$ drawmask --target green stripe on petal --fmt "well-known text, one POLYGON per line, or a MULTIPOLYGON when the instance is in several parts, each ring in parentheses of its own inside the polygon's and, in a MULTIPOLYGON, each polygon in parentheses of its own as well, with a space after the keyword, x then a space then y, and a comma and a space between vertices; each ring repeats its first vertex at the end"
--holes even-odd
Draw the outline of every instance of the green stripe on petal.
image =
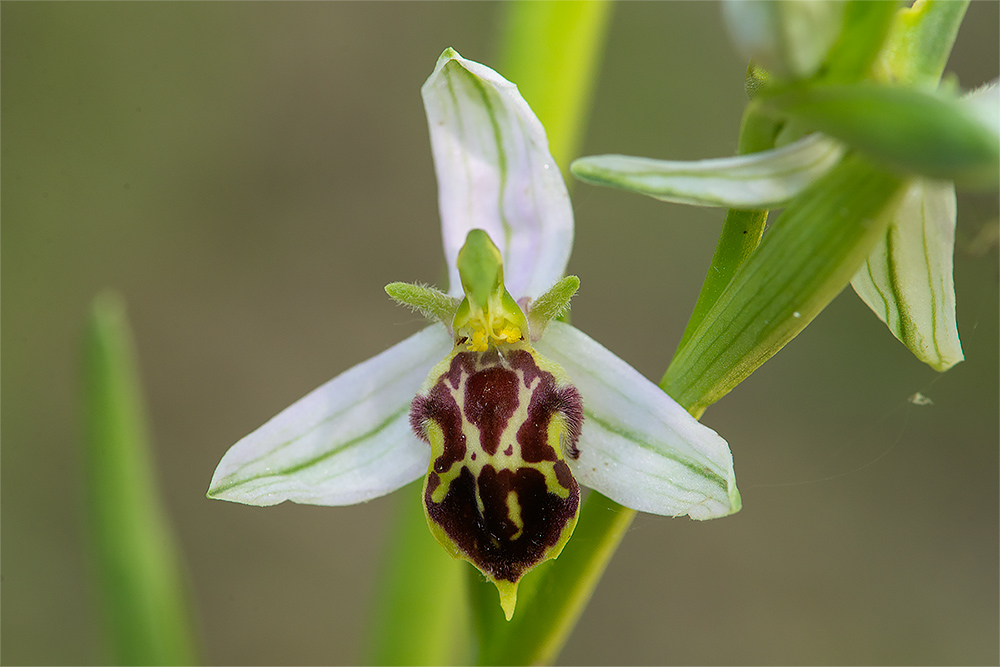
POLYGON ((593 184, 615 187, 647 195, 661 200, 694 205, 745 209, 777 206, 792 198, 824 174, 838 162, 844 150, 840 143, 819 134, 814 134, 781 148, 736 157, 690 161, 669 161, 617 155, 592 156, 573 161, 571 172, 580 179, 593 184))
POLYGON ((450 279, 449 294, 460 297, 463 293, 456 265, 457 255, 471 229, 484 229, 500 249, 508 278, 507 287, 515 298, 539 296, 563 275, 573 241, 573 216, 566 188, 559 170, 549 151, 544 129, 514 85, 489 68, 463 58, 452 49, 447 49, 439 59, 434 72, 422 87, 438 183, 443 238, 450 279))
POLYGON ((955 298, 952 266, 956 217, 955 189, 951 183, 917 180, 911 184, 893 215, 885 236, 876 246, 865 263, 851 281, 855 291, 887 325, 891 332, 920 359, 939 371, 944 371, 964 359, 955 318, 955 298))
POLYGON ((701 520, 724 516, 738 511, 741 506, 730 450, 725 440, 695 419, 663 391, 622 360, 595 341, 570 325, 553 320, 536 347, 543 354, 562 366, 583 397, 585 418, 578 446, 580 457, 571 467, 579 482, 632 509, 670 516, 686 515, 701 520))
POLYGON ((269 506, 285 501, 321 505, 345 505, 369 500, 393 491, 425 474, 430 451, 411 431, 408 418, 410 404, 430 369, 452 350, 452 342, 444 326, 435 324, 347 371, 308 394, 230 448, 217 467, 210 486, 209 497, 254 505, 269 506))

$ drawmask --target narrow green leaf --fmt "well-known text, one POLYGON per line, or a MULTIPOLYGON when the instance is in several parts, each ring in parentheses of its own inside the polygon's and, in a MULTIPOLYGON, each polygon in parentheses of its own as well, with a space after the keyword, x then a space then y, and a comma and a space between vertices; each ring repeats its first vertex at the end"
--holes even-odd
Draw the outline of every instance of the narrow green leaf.
POLYGON ((532 108, 546 129, 551 152, 556 162, 564 169, 576 154, 586 122, 613 5, 605 0, 518 0, 506 4, 506 22, 501 41, 500 71, 518 86, 519 91, 532 108))
POLYGON ((91 536, 115 662, 119 664, 154 665, 191 664, 197 661, 190 607, 178 549, 156 487, 156 481, 134 348, 121 297, 106 292, 93 300, 85 345, 85 406, 86 428, 85 466, 91 536))
MULTIPOLYGON (((395 495, 395 516, 391 523, 376 603, 367 643, 368 664, 383 665, 429 665, 466 664, 469 659, 469 614, 465 589, 465 563, 449 556, 436 541, 429 531, 420 500, 421 482, 408 486, 395 495)), ((496 588, 492 586, 495 606, 496 588)))
POLYGON ((701 322, 686 344, 678 351, 659 385, 695 415, 723 396, 793 338, 845 287, 889 225, 885 210, 898 199, 904 184, 900 178, 855 155, 849 155, 843 162, 789 205, 701 322))
POLYGON ((879 85, 863 81, 859 84, 803 87, 763 98, 769 107, 803 121, 817 130, 836 138, 894 168, 939 180, 952 180, 969 186, 995 188, 1000 177, 1000 146, 995 130, 986 125, 959 100, 947 99, 936 94, 912 88, 879 85))
MULTIPOLYGON (((764 230, 768 214, 767 209, 728 209, 716 248, 696 303, 677 349, 683 348, 702 320, 720 296, 738 269, 758 245, 764 230)), ((758 104, 752 101, 744 111, 737 144, 737 153, 742 155, 772 148, 782 123, 761 112, 758 104)))

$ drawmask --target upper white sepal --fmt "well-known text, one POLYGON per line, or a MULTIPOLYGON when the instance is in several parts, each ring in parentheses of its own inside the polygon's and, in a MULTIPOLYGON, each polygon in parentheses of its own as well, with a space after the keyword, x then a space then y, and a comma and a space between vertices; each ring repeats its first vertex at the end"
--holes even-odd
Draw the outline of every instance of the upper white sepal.
POLYGON ((488 67, 461 57, 454 49, 447 49, 439 58, 435 70, 422 87, 439 190, 439 204, 446 261, 449 272, 449 294, 462 297, 463 292, 456 265, 457 255, 471 229, 485 229, 503 256, 507 290, 516 298, 537 297, 563 276, 573 243, 573 213, 563 178, 550 152, 544 128, 513 84, 488 67))

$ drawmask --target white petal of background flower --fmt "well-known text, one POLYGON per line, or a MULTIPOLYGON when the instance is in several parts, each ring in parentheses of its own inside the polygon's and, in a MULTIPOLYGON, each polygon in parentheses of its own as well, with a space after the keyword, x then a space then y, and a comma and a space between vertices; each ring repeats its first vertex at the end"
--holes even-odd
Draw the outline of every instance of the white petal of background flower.
POLYGON ((287 500, 318 505, 345 505, 366 501, 389 493, 427 473, 430 449, 413 434, 408 419, 411 401, 432 367, 451 351, 452 342, 443 325, 435 324, 329 381, 289 407, 231 447, 218 466, 210 486, 209 497, 256 505, 273 505, 287 500))
POLYGON ((581 453, 578 460, 570 463, 578 482, 595 489, 622 505, 645 512, 675 516, 687 514, 696 519, 708 519, 727 515, 739 510, 740 504, 730 450, 725 440, 695 419, 663 391, 614 354, 572 326, 553 320, 536 347, 543 354, 562 366, 583 396, 585 419, 578 446, 581 453))
POLYGON ((916 180, 909 186, 895 212, 885 236, 875 247, 852 281, 855 291, 889 328, 918 358, 939 371, 944 371, 964 359, 957 327, 953 269, 954 240, 956 220, 956 202, 954 185, 949 182, 916 180))
POLYGON ((817 133, 780 148, 735 157, 685 161, 671 161, 619 155, 602 155, 577 159, 571 166, 572 173, 586 182, 620 188, 667 201, 692 205, 749 209, 773 207, 789 200, 817 180, 839 161, 844 152, 843 144, 817 133))
POLYGON ((439 189, 439 203, 445 252, 450 281, 449 293, 457 297, 463 295, 455 260, 469 230, 484 229, 502 252, 507 288, 515 298, 539 296, 563 275, 573 242, 573 216, 568 194, 559 169, 549 151, 544 128, 513 85, 490 68, 465 59, 450 49, 441 55, 434 72, 422 87, 439 189))
POLYGON ((1000 87, 997 79, 985 84, 965 95, 962 100, 963 106, 973 114, 983 125, 991 130, 996 138, 1000 141, 1000 87))

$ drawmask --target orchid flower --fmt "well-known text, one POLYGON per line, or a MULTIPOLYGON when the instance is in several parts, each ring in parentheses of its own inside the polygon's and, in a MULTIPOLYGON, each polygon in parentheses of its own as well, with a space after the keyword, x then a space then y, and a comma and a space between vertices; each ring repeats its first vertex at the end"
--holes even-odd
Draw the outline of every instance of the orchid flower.
POLYGON ((327 382, 236 443, 223 457, 212 480, 209 497, 265 507, 285 501, 323 505, 349 505, 385 495, 423 476, 422 500, 430 531, 449 553, 472 563, 497 586, 506 616, 512 618, 520 576, 539 563, 557 557, 575 529, 582 483, 626 506, 655 514, 707 519, 735 513, 741 505, 728 444, 628 364, 577 329, 559 320, 580 280, 563 276, 573 241, 573 216, 565 185, 548 148, 544 129, 514 86, 492 70, 447 49, 422 89, 437 175, 444 247, 450 273, 448 292, 397 282, 385 288, 394 299, 423 313, 434 323, 411 337, 327 382))

